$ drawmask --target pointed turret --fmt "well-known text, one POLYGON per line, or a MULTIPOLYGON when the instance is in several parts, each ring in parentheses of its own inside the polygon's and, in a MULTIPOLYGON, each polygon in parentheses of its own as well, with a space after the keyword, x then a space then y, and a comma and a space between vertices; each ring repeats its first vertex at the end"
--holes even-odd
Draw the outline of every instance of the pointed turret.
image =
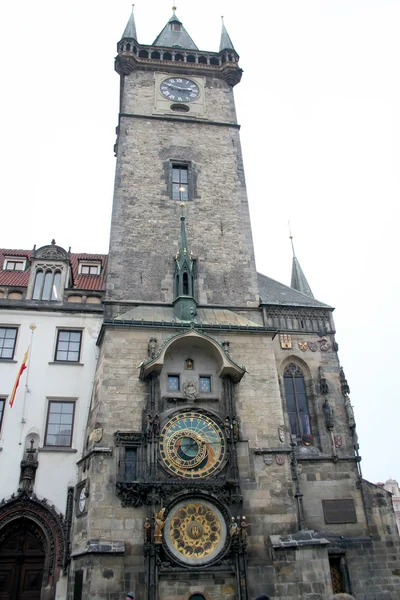
POLYGON ((302 269, 295 254, 294 246, 293 241, 293 237, 290 232, 290 238, 292 247, 293 257, 292 269, 291 282, 291 287, 296 290, 310 297, 314 298, 314 296, 302 269))
POLYGON ((198 48, 189 35, 176 15, 176 8, 174 5, 173 10, 173 14, 166 25, 154 41, 152 45, 154 46, 173 47, 179 47, 185 49, 198 50, 198 48))
POLYGON ((181 320, 192 321, 196 313, 196 302, 194 298, 194 260, 191 252, 189 252, 186 234, 185 214, 184 211, 185 205, 182 201, 181 206, 181 213, 180 220, 181 224, 180 233, 179 246, 178 251, 175 257, 175 290, 174 311, 176 316, 181 320))
POLYGON ((225 26, 224 22, 223 17, 221 17, 222 21, 222 27, 220 45, 219 50, 220 52, 224 50, 235 50, 233 44, 225 26))
POLYGON ((134 9, 134 5, 132 5, 132 11, 129 19, 124 31, 123 35, 121 39, 135 39, 137 42, 137 37, 135 21, 133 7, 134 9))

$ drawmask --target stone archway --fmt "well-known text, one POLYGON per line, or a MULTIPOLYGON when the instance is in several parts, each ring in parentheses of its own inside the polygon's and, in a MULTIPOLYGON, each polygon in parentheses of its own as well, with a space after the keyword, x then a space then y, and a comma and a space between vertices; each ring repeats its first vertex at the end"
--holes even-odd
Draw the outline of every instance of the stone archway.
POLYGON ((34 495, 23 492, 16 496, 12 496, 9 500, 0 502, 0 597, 6 600, 53 600, 58 579, 62 568, 66 569, 68 559, 64 533, 65 524, 63 516, 55 511, 54 506, 50 506, 45 499, 41 500, 34 495))

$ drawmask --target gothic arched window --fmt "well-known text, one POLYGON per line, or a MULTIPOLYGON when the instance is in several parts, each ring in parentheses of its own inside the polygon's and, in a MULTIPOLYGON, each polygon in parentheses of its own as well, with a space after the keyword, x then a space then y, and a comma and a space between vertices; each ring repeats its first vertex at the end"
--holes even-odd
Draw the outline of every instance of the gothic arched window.
POLYGON ((306 434, 311 434, 310 421, 304 377, 303 373, 297 365, 291 363, 285 368, 284 375, 284 385, 286 402, 286 406, 289 418, 291 433, 299 438, 306 434))
POLYGON ((57 270, 57 271, 48 270, 45 272, 39 269, 36 273, 33 293, 32 298, 35 300, 58 300, 61 280, 61 272, 57 270))

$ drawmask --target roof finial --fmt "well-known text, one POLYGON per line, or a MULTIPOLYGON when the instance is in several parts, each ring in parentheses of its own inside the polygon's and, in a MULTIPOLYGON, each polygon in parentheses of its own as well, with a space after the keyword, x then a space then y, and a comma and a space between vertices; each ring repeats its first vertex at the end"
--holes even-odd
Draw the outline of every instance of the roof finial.
POLYGON ((135 4, 132 4, 132 15, 133 13, 135 4))
POLYGON ((290 221, 288 221, 289 235, 289 237, 291 241, 292 250, 293 254, 293 257, 295 257, 295 252, 294 248, 293 237, 290 226, 290 221))
POLYGON ((175 13, 176 9, 177 11, 177 6, 175 5, 173 5, 172 8, 174 15, 175 13))

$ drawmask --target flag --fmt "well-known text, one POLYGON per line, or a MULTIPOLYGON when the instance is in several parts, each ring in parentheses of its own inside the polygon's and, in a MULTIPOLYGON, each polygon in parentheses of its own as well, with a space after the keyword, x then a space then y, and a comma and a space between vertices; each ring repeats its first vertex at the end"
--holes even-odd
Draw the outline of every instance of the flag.
POLYGON ((23 372, 27 367, 27 363, 29 350, 29 346, 27 350, 28 351, 26 351, 20 368, 17 377, 10 397, 9 402, 10 407, 12 407, 14 402, 15 397, 19 384, 20 379, 23 372))

